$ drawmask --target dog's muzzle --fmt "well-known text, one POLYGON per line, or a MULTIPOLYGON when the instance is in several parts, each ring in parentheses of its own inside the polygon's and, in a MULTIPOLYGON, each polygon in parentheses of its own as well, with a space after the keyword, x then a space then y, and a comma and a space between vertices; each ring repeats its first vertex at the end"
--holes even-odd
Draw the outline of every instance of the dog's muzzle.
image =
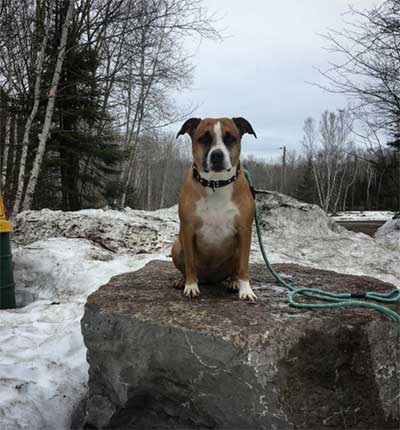
POLYGON ((226 169, 225 164, 225 156, 224 154, 221 150, 217 149, 219 150, 215 150, 210 154, 210 158, 211 170, 218 172, 219 172, 226 169))

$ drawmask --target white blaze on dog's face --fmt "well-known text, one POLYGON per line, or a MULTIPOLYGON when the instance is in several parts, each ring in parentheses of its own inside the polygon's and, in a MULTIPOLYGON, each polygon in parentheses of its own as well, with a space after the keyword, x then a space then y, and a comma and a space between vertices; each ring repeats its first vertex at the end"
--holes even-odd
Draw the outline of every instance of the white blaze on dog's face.
MULTIPOLYGON (((231 144, 229 145, 230 151, 223 139, 221 123, 222 122, 218 121, 213 126, 215 139, 214 142, 207 154, 206 160, 204 160, 203 167, 206 170, 217 171, 217 172, 225 170, 230 171, 232 167, 232 163, 230 150, 232 149, 231 144)), ((233 138, 234 141, 232 143, 237 143, 240 152, 240 143, 236 142, 236 138, 233 138)), ((229 131, 224 134, 226 135, 230 135, 229 131)))
POLYGON ((199 171, 208 172, 227 172, 231 171, 232 167, 237 166, 240 158, 241 142, 241 138, 244 133, 249 133, 256 136, 249 122, 243 118, 223 118, 215 119, 207 118, 202 120, 198 118, 191 118, 185 122, 177 136, 187 133, 191 136, 193 159, 199 171))

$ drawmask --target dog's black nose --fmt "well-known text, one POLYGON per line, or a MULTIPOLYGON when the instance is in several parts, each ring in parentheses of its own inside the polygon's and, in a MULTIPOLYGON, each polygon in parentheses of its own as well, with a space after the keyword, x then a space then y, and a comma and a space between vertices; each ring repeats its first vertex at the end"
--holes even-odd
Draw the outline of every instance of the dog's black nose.
POLYGON ((224 159, 224 155, 222 151, 220 150, 216 150, 211 153, 210 159, 213 164, 220 164, 222 163, 224 159))

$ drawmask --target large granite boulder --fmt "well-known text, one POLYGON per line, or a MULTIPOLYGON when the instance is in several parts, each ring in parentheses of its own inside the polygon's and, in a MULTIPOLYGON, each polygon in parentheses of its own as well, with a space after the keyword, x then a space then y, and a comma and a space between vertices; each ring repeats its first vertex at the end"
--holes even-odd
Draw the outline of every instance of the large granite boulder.
MULTIPOLYGON (((255 303, 239 301, 238 296, 227 292, 223 285, 202 286, 199 300, 189 300, 171 286, 178 274, 170 262, 153 261, 137 272, 117 276, 88 297, 81 325, 89 364, 89 393, 83 408, 83 427, 90 428, 146 429, 191 429, 214 428, 239 429, 322 429, 393 429, 399 426, 400 349, 398 324, 387 320, 375 311, 363 309, 341 310, 298 310, 288 306, 286 289, 278 287, 262 265, 251 265, 251 281, 259 300, 255 303)), ((320 287, 329 290, 387 290, 394 286, 371 278, 346 275, 298 266, 281 264, 275 268, 296 285, 320 287)))

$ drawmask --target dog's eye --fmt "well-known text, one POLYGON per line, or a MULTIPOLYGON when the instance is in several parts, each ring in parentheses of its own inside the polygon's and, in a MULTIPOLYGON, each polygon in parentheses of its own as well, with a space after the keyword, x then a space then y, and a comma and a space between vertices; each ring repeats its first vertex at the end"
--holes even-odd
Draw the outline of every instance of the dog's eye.
POLYGON ((201 143, 205 145, 208 145, 212 143, 212 137, 208 130, 197 140, 201 143))
POLYGON ((236 141, 236 137, 231 134, 230 132, 226 132, 223 137, 223 141, 225 144, 226 145, 233 145, 236 141))

